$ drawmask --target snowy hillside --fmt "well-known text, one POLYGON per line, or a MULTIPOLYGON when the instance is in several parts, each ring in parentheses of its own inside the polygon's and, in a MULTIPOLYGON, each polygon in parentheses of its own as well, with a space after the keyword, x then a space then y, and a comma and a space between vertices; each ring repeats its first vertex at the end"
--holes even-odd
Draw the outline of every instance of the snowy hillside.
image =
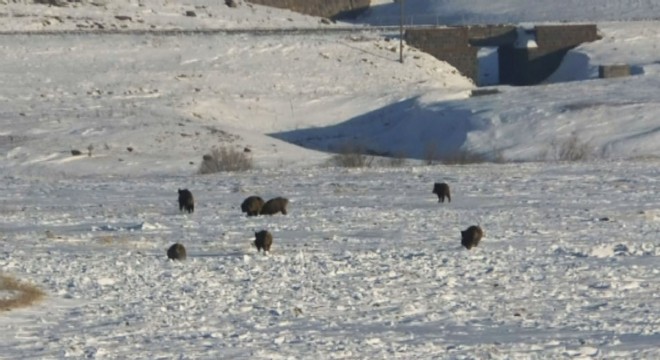
MULTIPOLYGON (((403 65, 398 62, 397 30, 311 33, 210 34, 180 33, 127 33, 108 36, 94 33, 0 36, 0 45, 7 56, 0 59, 3 71, 0 98, 4 102, 0 124, 0 148, 8 154, 0 160, 0 167, 23 173, 98 174, 176 173, 189 174, 195 171, 203 154, 216 146, 250 147, 259 166, 321 164, 328 156, 311 150, 335 150, 349 143, 379 153, 424 159, 432 148, 438 157, 451 157, 458 153, 475 153, 479 158, 512 161, 554 160, 557 147, 575 137, 589 149, 589 158, 625 158, 654 157, 660 155, 656 117, 657 62, 658 32, 655 22, 598 24, 604 39, 574 49, 546 87, 501 88, 500 95, 476 98, 468 97, 474 85, 447 64, 406 46, 403 65), (598 64, 631 64, 635 76, 626 79, 596 80, 598 64), (69 156, 72 149, 84 151, 91 145, 94 150, 91 158, 69 156)), ((135 3, 126 1, 97 6, 89 4, 61 7, 14 3, 3 6, 5 26, 13 26, 12 31, 92 30, 79 26, 81 19, 104 24, 104 28, 129 30, 224 29, 224 21, 246 28, 288 26, 318 29, 346 28, 346 24, 325 25, 318 19, 244 3, 233 9, 216 2, 202 2, 179 5, 158 1, 135 3), (117 14, 125 12, 154 15, 118 28, 117 14), (61 24, 43 25, 44 15, 57 12, 69 13, 61 24), (214 16, 186 16, 184 9, 203 10, 214 16), (251 21, 236 20, 240 14, 251 21)), ((420 6, 425 2, 406 2, 411 11, 420 6)))
POLYGON ((80 35, 70 36, 46 35, 20 35, 0 37, 0 45, 7 55, 1 61, 3 83, 12 85, 0 90, 3 107, 1 148, 7 152, 1 163, 16 172, 33 173, 37 168, 64 174, 119 174, 164 173, 191 174, 196 171, 203 156, 215 146, 250 147, 260 166, 279 166, 283 163, 318 163, 327 157, 279 141, 265 134, 336 123, 408 96, 437 88, 449 98, 472 85, 448 65, 418 51, 404 67, 394 60, 396 56, 389 50, 393 45, 372 33, 325 35, 262 36, 239 35, 169 36, 80 35), (90 144, 93 148, 92 157, 71 157, 70 149, 85 151, 90 144), (389 75, 376 75, 383 71, 389 75))

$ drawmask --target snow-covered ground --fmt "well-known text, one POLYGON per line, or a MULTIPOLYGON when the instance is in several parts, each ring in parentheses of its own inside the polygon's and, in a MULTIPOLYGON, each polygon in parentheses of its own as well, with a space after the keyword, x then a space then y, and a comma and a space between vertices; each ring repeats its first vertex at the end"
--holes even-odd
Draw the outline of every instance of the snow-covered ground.
MULTIPOLYGON (((660 136, 659 79, 660 11, 652 1, 581 1, 586 12, 603 20, 646 20, 598 23, 604 39, 575 48, 545 85, 533 87, 501 87, 497 95, 469 97, 474 85, 447 64, 406 46, 404 64, 399 63, 397 30, 333 30, 350 24, 322 24, 321 19, 244 3, 230 9, 221 1, 88 1, 63 7, 36 5, 26 0, 0 0, 0 272, 42 288, 48 296, 37 305, 0 314, 1 358, 242 359, 490 358, 513 359, 591 358, 660 358, 660 289, 658 261, 660 254, 660 136), (327 166, 328 152, 344 144, 360 145, 375 151, 411 157, 405 166, 347 170, 327 166), (256 169, 242 173, 196 175, 202 156, 220 145, 251 150, 256 169), (240 211, 240 202, 249 195, 290 198, 289 215, 247 218, 240 211), (430 148, 438 155, 477 154, 503 164, 423 165, 430 148), (631 64, 634 77, 597 80, 598 64, 631 64), (583 162, 555 162, 563 145, 573 138, 588 151, 583 162), (269 229, 275 237, 272 254, 263 257, 250 244, 255 230, 269 229), (460 246, 460 231, 477 223, 486 233, 480 246, 469 251, 460 246), (189 188, 198 200, 193 215, 178 212, 176 189, 189 188), (186 262, 168 262, 164 251, 174 242, 184 243, 190 256, 186 262), (439 204, 430 190, 437 180, 452 186, 452 203, 439 204), (262 29, 314 29, 269 34, 262 29), (225 33, 221 29, 263 30, 225 33)), ((409 0, 404 3, 411 13, 441 14, 478 23, 487 14, 505 14, 509 22, 570 20, 572 0, 525 5, 530 2, 485 0, 429 2, 409 0)), ((398 9, 398 4, 374 1, 373 18, 398 9)))
POLYGON ((2 223, 3 232, 2 271, 35 283, 50 293, 38 306, 1 315, 2 347, 11 350, 8 358, 258 358, 490 358, 655 358, 660 356, 659 312, 660 200, 656 197, 660 173, 657 161, 578 164, 530 164, 412 167, 350 171, 325 168, 294 169, 289 171, 257 170, 249 173, 191 177, 48 179, 4 178, 2 223), (248 218, 241 213, 239 203, 251 193, 268 198, 283 195, 291 199, 288 215, 248 218), (460 230, 477 223, 486 231, 483 242, 470 252, 460 246, 460 230), (269 229, 276 239, 270 256, 259 255, 250 244, 254 231, 269 229), (176 188, 187 185, 198 198, 194 214, 181 215, 176 204, 176 188), (179 263, 169 262, 164 255, 168 246, 178 241, 188 246, 189 260, 179 263), (452 184, 452 203, 439 204, 431 191, 434 180, 452 184))

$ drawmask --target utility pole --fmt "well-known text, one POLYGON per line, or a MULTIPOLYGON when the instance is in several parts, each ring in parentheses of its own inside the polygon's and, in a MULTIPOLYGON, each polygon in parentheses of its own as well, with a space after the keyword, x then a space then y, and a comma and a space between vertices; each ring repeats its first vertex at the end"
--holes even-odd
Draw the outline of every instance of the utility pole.
POLYGON ((403 63, 403 34, 404 10, 404 0, 398 0, 400 4, 400 59, 400 63, 403 63))

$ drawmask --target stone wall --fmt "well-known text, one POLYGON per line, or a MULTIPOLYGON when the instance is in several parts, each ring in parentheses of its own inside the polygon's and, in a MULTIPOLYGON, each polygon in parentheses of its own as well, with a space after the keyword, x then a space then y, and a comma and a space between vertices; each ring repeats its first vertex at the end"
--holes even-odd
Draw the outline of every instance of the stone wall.
POLYGON ((631 75, 631 70, 629 65, 625 64, 617 64, 613 65, 599 65, 599 78, 603 78, 626 77, 631 75))
POLYGON ((371 0, 246 0, 252 3, 262 5, 291 10, 297 12, 309 15, 334 19, 342 17, 355 16, 368 9, 370 5, 371 0))
POLYGON ((510 25, 487 25, 483 26, 468 26, 469 44, 473 46, 489 46, 491 47, 511 44, 517 40, 517 27, 510 25))
POLYGON ((595 41, 599 38, 596 25, 584 24, 586 25, 557 25, 535 26, 534 29, 537 44, 541 47, 573 47, 585 42, 595 41))
POLYGON ((557 69, 568 51, 582 43, 598 40, 597 27, 594 25, 551 25, 549 26, 536 26, 533 30, 537 48, 514 48, 500 49, 499 59, 500 63, 500 78, 502 82, 513 85, 531 85, 541 83, 557 69), (503 81, 503 75, 507 82, 503 81))
POLYGON ((405 39, 408 44, 417 48, 439 59, 447 62, 456 68, 463 75, 474 80, 478 76, 477 59, 478 48, 474 47, 469 44, 469 27, 449 27, 447 28, 433 28, 411 29, 406 30, 405 35, 405 39))

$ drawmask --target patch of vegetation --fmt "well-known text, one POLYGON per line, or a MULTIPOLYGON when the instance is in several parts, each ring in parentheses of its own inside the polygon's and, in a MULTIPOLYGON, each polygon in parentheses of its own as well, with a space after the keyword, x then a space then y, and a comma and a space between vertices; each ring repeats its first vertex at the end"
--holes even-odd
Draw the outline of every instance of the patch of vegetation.
POLYGON ((426 165, 433 165, 438 162, 439 162, 440 159, 438 153, 437 144, 433 143, 427 143, 424 149, 424 161, 426 165))
POLYGON ((199 170, 199 174, 210 174, 220 172, 227 172, 246 171, 253 168, 253 160, 249 153, 244 151, 240 151, 226 147, 222 147, 218 148, 213 148, 210 154, 204 155, 199 170))
POLYGON ((488 157, 482 154, 472 152, 465 150, 460 150, 452 154, 448 155, 442 157, 442 163, 448 165, 461 165, 468 164, 483 163, 491 161, 488 157))
POLYGON ((579 161, 586 161, 594 157, 595 157, 595 151, 592 145, 588 142, 583 141, 577 134, 573 134, 568 138, 561 141, 553 141, 550 145, 550 149, 543 150, 539 157, 542 160, 566 161, 570 161, 574 162, 579 161))
POLYGON ((441 155, 438 150, 437 144, 429 143, 424 147, 424 163, 427 165, 433 165, 437 163, 441 163, 447 165, 459 165, 491 162, 498 163, 502 163, 506 162, 501 150, 497 150, 492 156, 467 150, 459 149, 453 153, 441 155))
POLYGON ((355 144, 346 144, 340 148, 339 152, 330 159, 331 164, 336 166, 350 168, 359 168, 372 166, 372 165, 376 156, 368 154, 363 146, 355 144))
POLYGON ((379 165, 385 167, 401 167, 405 166, 407 161, 406 156, 402 153, 396 153, 398 154, 391 155, 385 156, 387 157, 381 158, 378 162, 379 165))
POLYGON ((42 299, 45 295, 43 291, 33 285, 22 283, 12 277, 4 275, 0 275, 0 311, 8 311, 17 308, 29 306, 42 299))

